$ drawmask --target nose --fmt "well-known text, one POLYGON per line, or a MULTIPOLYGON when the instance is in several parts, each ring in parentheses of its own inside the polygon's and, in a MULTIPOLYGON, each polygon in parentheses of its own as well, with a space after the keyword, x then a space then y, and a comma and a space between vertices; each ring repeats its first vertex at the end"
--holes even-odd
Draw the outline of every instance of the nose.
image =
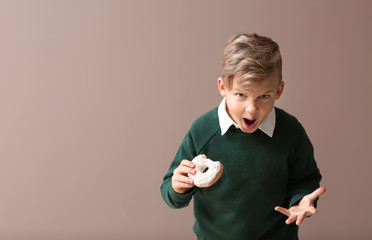
POLYGON ((251 101, 247 104, 247 105, 245 110, 250 113, 254 113, 258 111, 258 106, 255 100, 251 101))

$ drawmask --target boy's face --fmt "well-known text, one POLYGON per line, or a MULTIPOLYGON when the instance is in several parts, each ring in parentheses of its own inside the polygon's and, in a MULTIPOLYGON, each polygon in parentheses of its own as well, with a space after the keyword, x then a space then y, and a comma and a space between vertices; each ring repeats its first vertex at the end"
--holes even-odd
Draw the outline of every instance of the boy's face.
POLYGON ((258 85, 250 89, 245 89, 238 84, 241 76, 237 75, 232 79, 229 88, 223 84, 222 79, 218 79, 218 85, 220 93, 226 100, 226 111, 231 118, 240 128, 243 132, 250 133, 255 132, 263 121, 274 107, 275 100, 279 99, 282 93, 284 86, 284 82, 277 83, 280 82, 275 74, 265 79, 258 85))

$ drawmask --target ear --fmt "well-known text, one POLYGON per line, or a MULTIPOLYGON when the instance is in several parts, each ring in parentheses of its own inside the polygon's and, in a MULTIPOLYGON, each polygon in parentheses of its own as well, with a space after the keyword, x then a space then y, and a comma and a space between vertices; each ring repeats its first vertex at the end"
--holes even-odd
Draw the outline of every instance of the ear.
POLYGON ((222 79, 223 78, 218 78, 217 84, 218 82, 218 88, 220 92, 221 96, 226 97, 227 93, 227 91, 226 87, 223 82, 222 79))
POLYGON ((281 81, 278 87, 277 93, 276 94, 276 98, 274 99, 278 100, 280 97, 284 89, 284 85, 285 85, 284 81, 281 81))

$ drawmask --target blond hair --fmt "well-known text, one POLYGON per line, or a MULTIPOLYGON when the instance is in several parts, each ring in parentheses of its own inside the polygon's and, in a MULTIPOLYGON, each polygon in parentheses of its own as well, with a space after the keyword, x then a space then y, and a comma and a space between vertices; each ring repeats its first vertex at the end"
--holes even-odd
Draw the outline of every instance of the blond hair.
POLYGON ((268 37, 260 36, 255 33, 249 34, 240 34, 232 36, 226 45, 224 52, 221 79, 229 89, 232 78, 236 75, 242 76, 240 84, 244 87, 249 88, 253 85, 259 84, 262 80, 274 74, 277 74, 280 83, 282 79, 282 60, 278 44, 268 37))

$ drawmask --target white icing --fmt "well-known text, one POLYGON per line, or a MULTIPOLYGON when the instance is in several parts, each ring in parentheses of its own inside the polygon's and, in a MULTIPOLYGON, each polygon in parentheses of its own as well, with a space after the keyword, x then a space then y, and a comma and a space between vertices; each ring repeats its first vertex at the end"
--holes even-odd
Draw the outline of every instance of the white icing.
POLYGON ((197 155, 192 161, 196 166, 195 165, 196 174, 194 175, 188 174, 190 178, 194 179, 194 184, 199 187, 208 187, 215 178, 219 172, 221 168, 221 165, 219 161, 213 161, 209 159, 204 155, 197 155), (209 169, 205 172, 204 172, 207 167, 209 169))

